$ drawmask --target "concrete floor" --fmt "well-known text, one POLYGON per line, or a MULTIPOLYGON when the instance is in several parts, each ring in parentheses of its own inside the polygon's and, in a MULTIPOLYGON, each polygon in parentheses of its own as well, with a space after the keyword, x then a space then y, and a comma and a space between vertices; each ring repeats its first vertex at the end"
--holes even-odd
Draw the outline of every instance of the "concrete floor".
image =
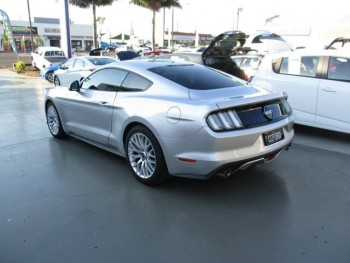
POLYGON ((58 140, 52 138, 46 126, 43 105, 43 88, 53 86, 44 80, 21 77, 6 70, 0 71, 0 263, 21 262, 31 263, 46 262, 200 262, 325 262, 349 263, 350 259, 350 141, 347 135, 326 132, 297 126, 295 143, 289 151, 284 152, 274 161, 268 164, 249 168, 228 179, 216 179, 201 181, 175 178, 163 185, 152 188, 138 183, 131 175, 124 159, 74 139, 58 140))

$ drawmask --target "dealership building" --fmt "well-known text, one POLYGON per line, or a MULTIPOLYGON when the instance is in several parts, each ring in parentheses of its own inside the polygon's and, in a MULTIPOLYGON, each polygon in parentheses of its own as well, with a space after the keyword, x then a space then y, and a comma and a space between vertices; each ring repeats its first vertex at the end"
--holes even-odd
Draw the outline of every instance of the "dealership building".
MULTIPOLYGON (((29 21, 20 21, 12 20, 10 21, 14 39, 15 41, 18 52, 30 52, 32 47, 32 39, 34 49, 40 46, 54 46, 61 47, 61 32, 60 19, 54 18, 35 17, 30 26, 29 21)), ((175 32, 165 31, 163 37, 163 46, 171 46, 178 45, 187 46, 208 45, 214 37, 210 34, 175 32)), ((91 25, 70 23, 71 44, 73 51, 90 51, 93 46, 93 26, 91 25)), ((4 28, 0 23, 0 35, 2 36, 0 39, 0 51, 7 51, 11 50, 11 46, 7 44, 4 32, 4 28)))
MULTIPOLYGON (((33 45, 34 49, 39 46, 54 46, 61 47, 61 35, 60 20, 57 18, 52 18, 34 17, 34 21, 32 23, 30 32, 30 25, 29 21, 17 21, 11 20, 11 27, 18 52, 26 52, 31 51, 31 43, 33 38, 33 45)), ((75 51, 90 51, 93 45, 93 26, 91 25, 76 24, 72 23, 70 26, 71 40, 72 49, 75 51)), ((11 48, 7 44, 4 35, 3 26, 0 26, 1 42, 0 51, 7 51, 11 48)))

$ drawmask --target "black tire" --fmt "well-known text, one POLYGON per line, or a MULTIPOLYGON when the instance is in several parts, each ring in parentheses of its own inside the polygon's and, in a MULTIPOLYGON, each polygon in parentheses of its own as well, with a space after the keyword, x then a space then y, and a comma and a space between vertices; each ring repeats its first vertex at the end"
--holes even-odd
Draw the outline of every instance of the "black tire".
POLYGON ((146 128, 142 126, 134 126, 129 132, 126 138, 125 145, 126 158, 130 169, 133 174, 137 180, 146 185, 154 185, 159 184, 165 181, 169 177, 167 168, 163 153, 161 148, 156 138, 151 131, 146 128))
POLYGON ((60 86, 60 81, 57 75, 56 77, 55 75, 54 80, 54 85, 56 86, 60 86))
POLYGON ((55 106, 52 102, 49 102, 46 107, 46 117, 47 123, 49 130, 53 137, 60 139, 67 137, 67 136, 63 128, 61 120, 58 112, 56 107, 55 106))
POLYGON ((53 83, 54 79, 53 81, 54 75, 53 77, 54 72, 52 71, 48 71, 45 76, 45 79, 50 82, 53 83))

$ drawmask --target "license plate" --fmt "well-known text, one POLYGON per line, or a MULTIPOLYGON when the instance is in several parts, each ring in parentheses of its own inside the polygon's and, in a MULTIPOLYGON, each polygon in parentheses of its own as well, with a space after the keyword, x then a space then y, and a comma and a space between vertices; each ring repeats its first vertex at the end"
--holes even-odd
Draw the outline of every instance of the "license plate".
POLYGON ((284 139, 284 135, 283 130, 281 127, 280 129, 274 130, 263 134, 264 140, 266 146, 273 144, 284 139))

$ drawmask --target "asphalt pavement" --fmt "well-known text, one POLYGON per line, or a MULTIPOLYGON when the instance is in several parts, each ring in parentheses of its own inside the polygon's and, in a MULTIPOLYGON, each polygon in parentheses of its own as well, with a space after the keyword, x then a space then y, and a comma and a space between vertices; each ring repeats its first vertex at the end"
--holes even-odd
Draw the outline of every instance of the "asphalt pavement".
POLYGON ((124 159, 75 139, 59 140, 53 138, 47 129, 43 105, 45 88, 53 88, 52 84, 42 79, 20 76, 3 68, 0 72, 0 263, 81 262, 150 262, 154 263, 231 262, 288 262, 350 263, 350 136, 296 125, 296 138, 290 150, 282 152, 277 159, 267 164, 254 166, 242 171, 227 179, 220 178, 204 181, 176 178, 157 187, 146 187, 133 178, 124 159))

